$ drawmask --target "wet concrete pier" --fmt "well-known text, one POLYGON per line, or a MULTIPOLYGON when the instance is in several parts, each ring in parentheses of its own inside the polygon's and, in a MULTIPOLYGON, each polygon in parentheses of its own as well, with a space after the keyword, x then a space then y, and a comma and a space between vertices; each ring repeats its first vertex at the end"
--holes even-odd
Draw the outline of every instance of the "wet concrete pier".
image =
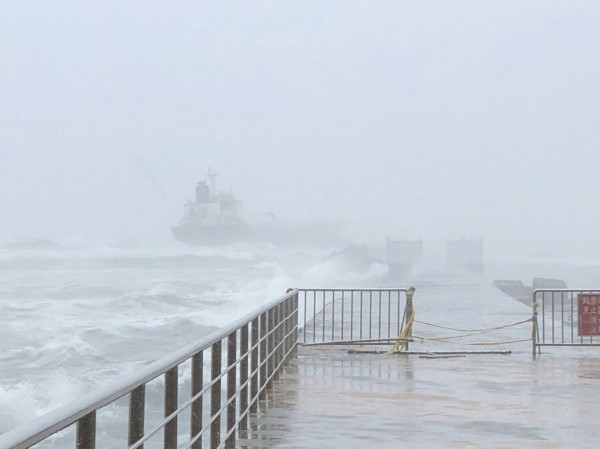
MULTIPOLYGON (((546 351, 536 360, 532 360, 530 343, 502 344, 483 348, 470 346, 473 339, 461 344, 413 343, 411 350, 437 350, 511 349, 511 355, 470 355, 463 357, 427 359, 414 355, 349 354, 344 347, 301 347, 297 357, 285 370, 258 416, 252 419, 252 429, 247 438, 238 442, 241 447, 320 448, 469 448, 473 447, 498 448, 597 448, 600 440, 600 361, 597 348, 555 348, 546 351)), ((415 302, 417 317, 430 322, 481 327, 519 321, 531 315, 531 310, 482 283, 431 284, 418 287, 415 302)), ((516 340, 530 336, 531 327, 527 324, 475 338, 488 342, 516 340)), ((431 337, 449 334, 446 330, 425 327, 415 323, 414 333, 431 337)))
POLYGON ((600 432, 600 359, 584 357, 576 360, 554 356, 544 356, 537 361, 518 356, 472 356, 448 359, 425 359, 411 356, 349 355, 340 351, 311 349, 303 350, 277 383, 266 410, 254 422, 253 440, 241 444, 248 447, 324 448, 363 447, 381 448, 470 447, 503 448, 559 447, 564 448, 598 447, 600 432))

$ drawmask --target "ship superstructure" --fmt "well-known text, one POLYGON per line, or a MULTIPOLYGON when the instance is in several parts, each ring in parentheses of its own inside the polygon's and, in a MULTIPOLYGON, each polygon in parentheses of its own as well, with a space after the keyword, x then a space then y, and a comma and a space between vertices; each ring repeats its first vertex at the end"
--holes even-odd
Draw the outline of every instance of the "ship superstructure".
POLYGON ((231 193, 225 193, 217 190, 215 180, 217 173, 209 169, 208 176, 209 181, 204 180, 197 183, 195 190, 195 199, 186 203, 184 207, 184 215, 177 225, 173 229, 173 233, 178 240, 191 245, 220 245, 237 242, 265 242, 280 246, 295 245, 329 245, 340 241, 340 229, 337 224, 324 222, 285 222, 278 220, 273 213, 254 214, 252 221, 245 219, 242 210, 242 202, 231 193))
POLYGON ((209 171, 209 176, 211 180, 210 187, 206 181, 201 181, 196 185, 195 192, 195 201, 188 201, 185 206, 185 213, 181 223, 191 222, 209 225, 238 225, 244 222, 241 217, 241 202, 231 194, 216 191, 215 182, 216 172, 209 171))
POLYGON ((211 184, 204 180, 198 182, 195 189, 195 199, 186 203, 184 207, 184 215, 178 224, 173 229, 174 235, 180 240, 185 243, 200 245, 205 244, 221 244, 246 238, 250 235, 251 227, 242 217, 241 202, 230 193, 225 193, 217 190, 215 184, 216 172, 209 170, 208 176, 211 184))

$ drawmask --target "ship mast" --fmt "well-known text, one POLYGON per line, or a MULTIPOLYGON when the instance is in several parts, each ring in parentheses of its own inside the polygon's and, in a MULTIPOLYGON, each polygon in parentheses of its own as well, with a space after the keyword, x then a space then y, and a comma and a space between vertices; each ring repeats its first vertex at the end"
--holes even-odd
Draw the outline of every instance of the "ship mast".
POLYGON ((216 184, 215 179, 218 174, 215 170, 212 170, 209 166, 207 175, 210 180, 211 195, 216 196, 216 184))

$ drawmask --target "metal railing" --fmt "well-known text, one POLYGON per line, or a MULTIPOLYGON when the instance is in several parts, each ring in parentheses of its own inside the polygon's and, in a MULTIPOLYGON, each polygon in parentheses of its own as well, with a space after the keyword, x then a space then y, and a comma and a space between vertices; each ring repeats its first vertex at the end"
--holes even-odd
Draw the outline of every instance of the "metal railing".
MULTIPOLYGON (((541 346, 600 346, 600 335, 582 335, 579 320, 580 313, 579 306, 579 295, 600 295, 600 289, 535 289, 532 295, 533 315, 533 356, 540 352, 541 346)), ((600 319, 600 308, 593 311, 600 319)))
POLYGON ((361 344, 390 343, 396 340, 406 320, 407 291, 414 291, 413 289, 397 288, 349 289, 299 289, 301 342, 305 345, 340 344, 361 344))
POLYGON ((162 441, 156 445, 168 449, 209 447, 213 449, 223 447, 234 447, 238 433, 247 429, 250 414, 258 410, 259 400, 263 399, 277 377, 296 349, 298 340, 298 290, 291 290, 287 294, 225 328, 142 369, 99 390, 0 436, 0 449, 25 449, 43 441, 65 429, 76 425, 74 446, 78 449, 95 449, 97 435, 97 412, 128 395, 128 422, 127 445, 129 449, 142 449, 154 437, 162 435, 162 441), (163 395, 164 409, 160 421, 149 429, 145 429, 145 418, 147 414, 146 397, 148 383, 161 378, 164 385, 163 395), (190 381, 181 383, 190 386, 188 399, 179 404, 181 368, 184 364, 190 367, 190 381), (189 430, 182 444, 178 420, 184 411, 189 414, 189 430), (210 379, 204 380, 205 363, 210 358, 210 379))

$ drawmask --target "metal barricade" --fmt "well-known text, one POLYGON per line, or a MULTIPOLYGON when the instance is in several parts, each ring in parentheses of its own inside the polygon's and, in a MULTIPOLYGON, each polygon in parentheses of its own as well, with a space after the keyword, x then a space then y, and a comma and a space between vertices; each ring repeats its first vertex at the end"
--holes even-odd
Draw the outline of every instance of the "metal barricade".
POLYGON ((600 289, 535 289, 532 295, 533 317, 533 355, 539 354, 542 346, 600 346, 600 289))
POLYGON ((406 320, 406 292, 415 290, 404 288, 340 289, 303 289, 298 290, 300 306, 300 318, 301 344, 308 345, 348 344, 354 345, 380 343, 392 343, 397 339, 406 320))
POLYGON ((291 290, 287 294, 227 327, 195 343, 151 364, 131 375, 0 436, 0 449, 26 449, 71 426, 76 425, 74 446, 78 449, 95 449, 97 434, 97 412, 106 406, 113 405, 120 397, 129 396, 127 449, 141 449, 152 445, 147 442, 156 435, 164 437, 155 445, 167 449, 208 447, 212 449, 235 446, 238 431, 246 429, 250 413, 257 412, 259 399, 264 399, 268 390, 296 349, 298 338, 298 290, 291 290), (145 429, 145 418, 149 410, 146 404, 147 383, 162 378, 164 405, 162 420, 149 429, 145 429), (178 421, 185 411, 189 415, 189 426, 185 441, 178 441, 182 434, 178 421), (180 382, 181 367, 191 371, 189 382, 180 382), (210 366, 210 379, 204 380, 204 366, 210 366), (191 387, 184 395, 181 390, 183 385, 191 387), (180 396, 190 397, 180 404, 180 396))

